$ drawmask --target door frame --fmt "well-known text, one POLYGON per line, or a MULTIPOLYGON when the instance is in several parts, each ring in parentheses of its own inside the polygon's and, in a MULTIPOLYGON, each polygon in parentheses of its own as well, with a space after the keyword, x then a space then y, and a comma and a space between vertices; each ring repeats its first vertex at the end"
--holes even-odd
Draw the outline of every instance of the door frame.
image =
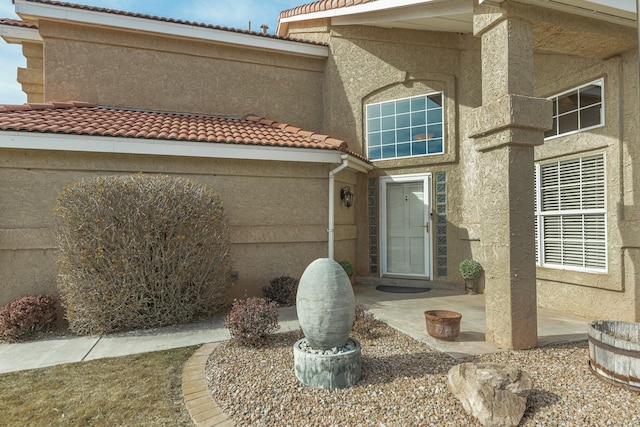
POLYGON ((432 232, 433 228, 432 219, 432 173, 421 173, 419 174, 395 175, 380 177, 379 181, 380 195, 379 193, 380 243, 380 249, 379 256, 381 268, 380 271, 380 277, 400 277, 433 280, 433 245, 432 232), (402 183, 404 182, 423 182, 423 188, 425 193, 424 198, 425 203, 424 210, 424 216, 428 225, 429 229, 427 236, 425 236, 425 269, 424 274, 405 274, 389 273, 387 270, 387 185, 390 183, 402 183))

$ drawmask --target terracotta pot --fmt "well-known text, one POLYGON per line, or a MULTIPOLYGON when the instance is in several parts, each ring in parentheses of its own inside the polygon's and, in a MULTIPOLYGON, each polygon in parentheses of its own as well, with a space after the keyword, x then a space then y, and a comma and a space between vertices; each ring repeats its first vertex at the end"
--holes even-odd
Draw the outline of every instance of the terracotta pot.
POLYGON ((479 290, 479 278, 464 278, 465 286, 465 292, 468 294, 475 294, 480 293, 479 290))
POLYGON ((454 341, 460 333, 460 324, 462 315, 456 312, 443 310, 430 310, 424 312, 426 323, 427 331, 430 336, 440 339, 450 341, 454 341))

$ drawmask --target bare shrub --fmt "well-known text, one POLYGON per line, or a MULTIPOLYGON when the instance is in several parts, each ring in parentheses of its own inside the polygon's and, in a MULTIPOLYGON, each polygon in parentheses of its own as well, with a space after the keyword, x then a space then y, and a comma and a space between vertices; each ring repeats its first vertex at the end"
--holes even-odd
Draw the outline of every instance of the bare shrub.
POLYGON ((296 302, 296 297, 299 281, 298 279, 288 276, 281 276, 271 280, 268 286, 263 287, 262 290, 264 295, 268 300, 273 301, 284 307, 293 306, 296 302))
POLYGON ((353 327, 353 331, 357 334, 363 337, 370 338, 374 338, 377 336, 375 331, 377 323, 374 315, 370 312, 369 312, 364 304, 358 301, 355 306, 355 317, 353 327))
POLYGON ((230 284, 229 229, 218 193, 199 183, 181 178, 137 174, 124 176, 102 176, 67 185, 58 196, 56 237, 59 250, 59 291, 71 331, 80 334, 93 334, 156 327, 192 321, 219 311, 226 303, 226 292, 230 284))
POLYGON ((229 330, 232 340, 241 345, 246 346, 258 347, 266 344, 268 337, 279 329, 278 319, 279 315, 277 303, 258 297, 253 297, 239 300, 235 300, 223 326, 229 330))
POLYGON ((0 338, 9 341, 14 341, 28 336, 32 333, 48 329, 56 320, 56 299, 49 296, 38 295, 36 296, 24 296, 9 303, 0 309, 0 338))

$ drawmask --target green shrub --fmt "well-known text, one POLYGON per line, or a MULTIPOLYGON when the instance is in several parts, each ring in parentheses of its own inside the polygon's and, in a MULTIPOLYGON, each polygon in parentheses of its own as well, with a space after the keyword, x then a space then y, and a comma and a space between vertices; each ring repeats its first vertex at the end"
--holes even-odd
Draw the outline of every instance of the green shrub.
POLYGON ((296 301, 296 297, 299 281, 298 279, 288 276, 281 276, 271 280, 268 286, 262 288, 263 295, 269 300, 277 303, 281 306, 286 307, 295 305, 296 301))
POLYGON ((182 178, 136 174, 123 176, 100 176, 66 186, 58 196, 56 237, 59 250, 59 291, 71 331, 80 334, 93 334, 155 327, 188 322, 213 314, 226 305, 227 288, 230 284, 229 229, 218 194, 204 185, 182 178))
POLYGON ((56 320, 56 299, 48 296, 39 295, 35 296, 25 296, 11 302, 0 309, 0 338, 9 341, 14 341, 27 336, 32 333, 39 331, 48 329, 56 320))
POLYGON ((258 347, 264 345, 270 335, 279 329, 278 319, 279 315, 277 303, 258 297, 253 297, 239 300, 235 300, 223 326, 229 330, 232 340, 241 345, 246 346, 258 347))
POLYGON ((353 266, 349 261, 344 260, 338 262, 342 267, 346 273, 349 278, 350 278, 355 274, 355 270, 353 266))
POLYGON ((472 279, 477 278, 480 276, 482 269, 481 265, 476 261, 472 259, 465 259, 460 263, 459 267, 459 271, 462 277, 466 279, 472 279))

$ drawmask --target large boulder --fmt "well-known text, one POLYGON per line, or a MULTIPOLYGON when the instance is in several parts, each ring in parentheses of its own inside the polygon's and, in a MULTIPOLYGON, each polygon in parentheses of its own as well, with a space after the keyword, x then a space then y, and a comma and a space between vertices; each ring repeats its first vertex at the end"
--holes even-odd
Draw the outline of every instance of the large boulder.
POLYGON ((518 369, 495 364, 488 364, 464 363, 455 366, 449 370, 448 377, 449 388, 460 401, 467 412, 473 416, 485 427, 494 427, 517 426, 525 412, 527 399, 532 387, 532 382, 528 374, 518 369))

